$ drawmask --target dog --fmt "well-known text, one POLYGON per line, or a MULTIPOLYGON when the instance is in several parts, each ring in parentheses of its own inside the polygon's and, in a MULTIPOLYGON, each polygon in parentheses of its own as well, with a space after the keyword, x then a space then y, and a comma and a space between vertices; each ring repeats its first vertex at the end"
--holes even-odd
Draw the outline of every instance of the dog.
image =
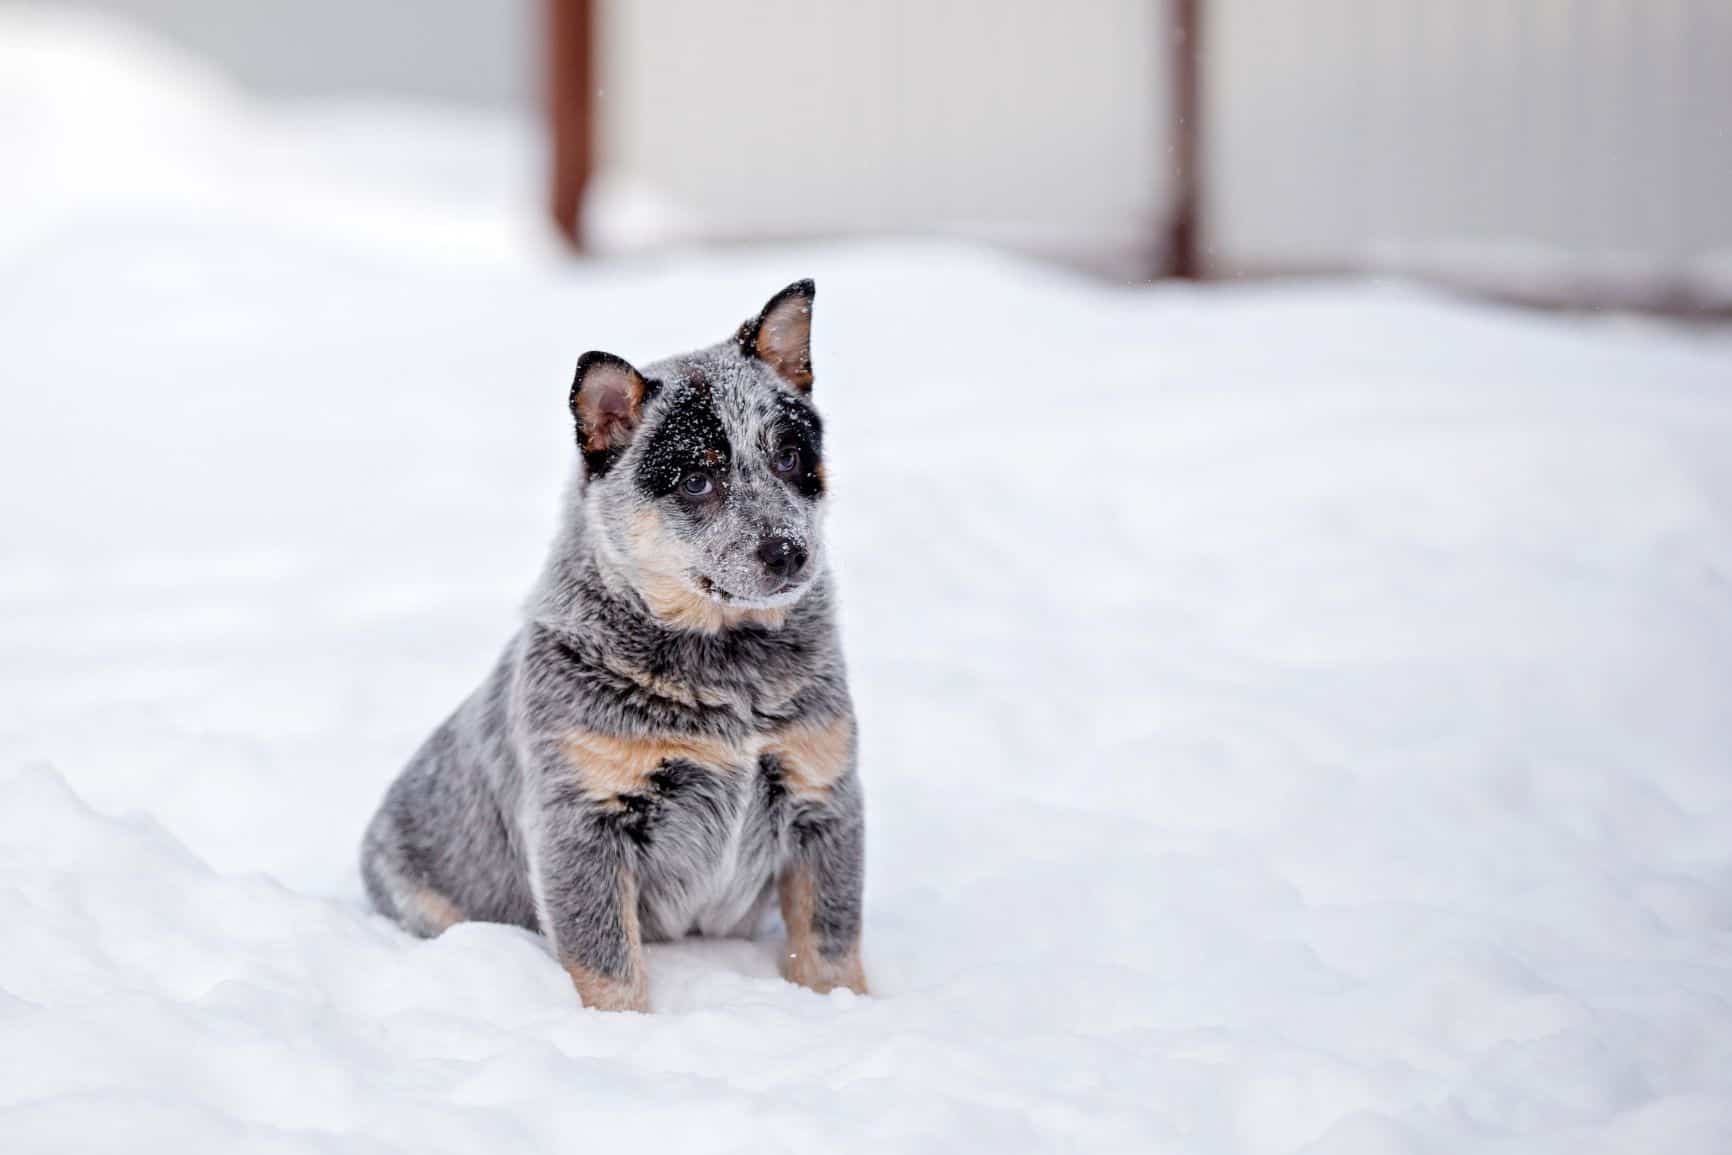
POLYGON ((833 586, 821 535, 827 486, 821 421, 812 401, 811 324, 815 285, 808 279, 782 289, 728 341, 638 368, 614 354, 591 351, 579 358, 569 400, 577 451, 556 541, 520 628, 487 678, 422 745, 390 788, 362 839, 361 872, 372 905, 412 933, 430 938, 463 919, 514 924, 542 933, 588 1008, 647 1011, 650 1003, 642 943, 699 935, 751 936, 777 897, 787 934, 783 976, 814 991, 867 990, 861 962, 864 817, 855 721, 835 622, 833 586))

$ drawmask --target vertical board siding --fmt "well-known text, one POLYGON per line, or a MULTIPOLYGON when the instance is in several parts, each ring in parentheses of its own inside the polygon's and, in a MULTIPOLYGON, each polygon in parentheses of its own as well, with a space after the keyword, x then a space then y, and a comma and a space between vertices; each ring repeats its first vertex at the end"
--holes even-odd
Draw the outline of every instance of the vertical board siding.
MULTIPOLYGON (((1164 45, 1156 40, 1161 6, 1144 0, 1095 0, 1075 5, 1036 0, 602 0, 602 160, 610 184, 663 200, 656 229, 709 237, 767 237, 847 232, 961 233, 1059 253, 1133 253, 1155 244, 1166 198, 1164 45)), ((633 222, 616 216, 620 244, 668 238, 629 236, 633 222)))
POLYGON ((1219 272, 1360 268, 1414 271, 1536 292, 1610 289, 1638 297, 1686 283, 1702 291, 1732 294, 1725 282, 1732 253, 1732 1, 1703 0, 1209 0, 1206 242, 1219 272))

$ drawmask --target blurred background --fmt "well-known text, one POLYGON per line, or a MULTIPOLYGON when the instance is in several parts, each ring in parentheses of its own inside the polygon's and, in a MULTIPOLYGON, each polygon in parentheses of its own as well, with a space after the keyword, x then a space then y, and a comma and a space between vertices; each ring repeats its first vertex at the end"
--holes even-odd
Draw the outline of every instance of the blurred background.
POLYGON ((115 13, 205 58, 247 91, 297 101, 359 98, 438 103, 456 116, 511 119, 524 133, 522 195, 538 195, 574 243, 595 254, 860 234, 955 235, 988 242, 1125 280, 1370 272, 1408 275, 1536 303, 1726 316, 1732 308, 1732 5, 1722 0, 1040 0, 730 0, 67 0, 49 7, 115 13))

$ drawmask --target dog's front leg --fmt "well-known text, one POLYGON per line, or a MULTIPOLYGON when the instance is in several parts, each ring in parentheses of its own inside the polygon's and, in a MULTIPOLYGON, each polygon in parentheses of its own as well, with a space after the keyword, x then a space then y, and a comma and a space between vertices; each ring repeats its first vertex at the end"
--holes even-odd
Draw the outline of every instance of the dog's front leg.
POLYGON ((864 824, 858 780, 852 770, 830 790, 823 802, 803 804, 790 826, 788 852, 778 879, 781 911, 788 935, 782 970, 786 979, 824 994, 841 986, 863 995, 867 992, 860 954, 862 914, 864 824))
POLYGON ((590 806, 579 803, 544 810, 534 865, 543 932, 552 943, 556 956, 571 978, 585 1006, 606 1011, 648 1011, 648 992, 639 925, 637 884, 622 835, 602 821, 590 806))

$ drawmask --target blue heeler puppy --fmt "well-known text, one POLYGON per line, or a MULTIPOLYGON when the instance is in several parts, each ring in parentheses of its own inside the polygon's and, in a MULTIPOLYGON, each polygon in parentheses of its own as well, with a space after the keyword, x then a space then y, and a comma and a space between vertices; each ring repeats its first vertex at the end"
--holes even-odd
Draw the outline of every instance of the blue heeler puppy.
POLYGON ((461 919, 514 923, 544 934, 588 1007, 645 1011, 649 1001, 641 943, 688 935, 750 935, 776 894, 788 934, 784 974, 813 990, 866 989, 860 960, 863 818, 853 715, 833 613, 833 594, 820 533, 826 489, 820 419, 811 402, 810 328, 814 285, 806 280, 787 287, 724 343, 638 368, 607 352, 582 355, 569 399, 579 450, 557 540, 522 626, 487 679, 428 739, 389 790, 364 839, 361 870, 373 905, 414 933, 431 937, 461 919))

